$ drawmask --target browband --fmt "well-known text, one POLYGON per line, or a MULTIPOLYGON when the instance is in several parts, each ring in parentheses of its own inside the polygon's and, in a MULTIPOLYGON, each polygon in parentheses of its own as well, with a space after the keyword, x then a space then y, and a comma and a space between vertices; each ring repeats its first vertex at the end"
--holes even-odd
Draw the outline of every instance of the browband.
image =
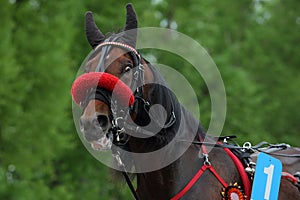
POLYGON ((115 42, 104 42, 100 44, 95 48, 95 52, 98 48, 100 48, 104 46, 117 46, 122 48, 125 49, 129 50, 133 52, 137 55, 139 55, 139 54, 136 49, 132 47, 129 45, 123 43, 115 42))

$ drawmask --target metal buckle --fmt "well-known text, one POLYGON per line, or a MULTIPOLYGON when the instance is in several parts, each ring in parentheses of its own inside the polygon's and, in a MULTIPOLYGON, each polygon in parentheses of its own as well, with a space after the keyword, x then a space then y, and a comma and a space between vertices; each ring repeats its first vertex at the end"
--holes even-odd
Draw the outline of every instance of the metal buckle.
POLYGON ((204 165, 210 166, 211 164, 209 160, 209 158, 208 154, 202 154, 204 157, 204 165))

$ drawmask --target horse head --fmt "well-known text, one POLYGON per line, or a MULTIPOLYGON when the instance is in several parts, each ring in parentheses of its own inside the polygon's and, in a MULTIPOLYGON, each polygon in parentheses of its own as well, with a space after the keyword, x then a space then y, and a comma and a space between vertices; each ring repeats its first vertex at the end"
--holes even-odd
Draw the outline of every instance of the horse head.
POLYGON ((136 114, 133 110, 136 105, 134 106, 131 98, 131 103, 119 105, 119 101, 114 103, 112 99, 114 95, 113 93, 118 93, 117 98, 121 99, 125 97, 132 98, 133 93, 143 99, 143 85, 153 80, 152 74, 145 61, 136 49, 137 33, 137 21, 135 12, 131 4, 127 4, 126 9, 127 13, 126 18, 126 23, 124 29, 120 32, 107 37, 100 31, 95 22, 91 12, 86 12, 85 26, 86 36, 89 43, 93 49, 93 52, 89 58, 84 68, 85 72, 84 77, 79 78, 74 82, 72 90, 74 100, 76 101, 76 95, 80 97, 77 103, 81 105, 83 112, 80 118, 80 128, 87 142, 91 143, 93 148, 99 150, 105 150, 109 149, 114 141, 119 140, 125 134, 120 134, 123 127, 119 128, 120 119, 129 118, 134 122, 136 118, 136 114))

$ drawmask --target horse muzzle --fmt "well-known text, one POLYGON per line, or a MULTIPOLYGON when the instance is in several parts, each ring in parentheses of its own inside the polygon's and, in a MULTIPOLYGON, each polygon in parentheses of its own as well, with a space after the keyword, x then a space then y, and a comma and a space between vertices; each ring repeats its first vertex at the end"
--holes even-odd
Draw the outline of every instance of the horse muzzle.
POLYGON ((104 116, 100 115, 94 118, 89 118, 81 117, 80 120, 80 129, 83 135, 85 140, 89 143, 90 143, 92 148, 99 151, 103 151, 110 150, 112 145, 112 141, 113 141, 111 134, 109 132, 110 127, 111 129, 111 125, 109 122, 107 117, 103 115, 104 116))
POLYGON ((90 142, 91 146, 94 150, 102 151, 106 151, 111 149, 112 145, 112 139, 108 136, 106 135, 102 137, 96 141, 90 142))

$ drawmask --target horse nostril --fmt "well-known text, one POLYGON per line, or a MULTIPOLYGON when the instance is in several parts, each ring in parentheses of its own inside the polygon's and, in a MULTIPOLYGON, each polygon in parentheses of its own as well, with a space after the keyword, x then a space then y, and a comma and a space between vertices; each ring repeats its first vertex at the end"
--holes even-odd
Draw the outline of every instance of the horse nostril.
POLYGON ((101 127, 103 131, 107 129, 108 125, 108 117, 105 115, 99 115, 97 116, 97 120, 98 122, 100 127, 101 127))

